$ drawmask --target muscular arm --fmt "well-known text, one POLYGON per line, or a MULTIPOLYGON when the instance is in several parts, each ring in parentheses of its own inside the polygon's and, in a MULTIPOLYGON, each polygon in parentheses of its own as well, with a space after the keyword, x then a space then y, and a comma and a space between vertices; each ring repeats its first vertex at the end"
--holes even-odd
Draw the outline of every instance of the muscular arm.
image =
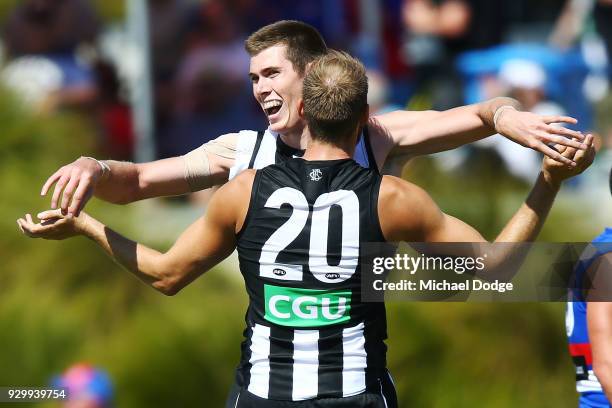
MULTIPOLYGON (((606 301, 589 301, 587 305, 587 319, 589 338, 591 346, 593 359, 593 369, 609 401, 612 401, 612 302, 606 301)), ((608 253, 598 258, 598 259, 589 269, 588 273, 592 280, 594 290, 598 292, 595 296, 601 300, 610 300, 610 296, 612 289, 611 279, 609 275, 612 264, 612 253, 608 253)))
MULTIPOLYGON (((479 232, 465 222, 442 212, 430 196, 421 188, 394 177, 385 176, 381 185, 379 204, 379 211, 383 232, 387 240, 392 241, 421 242, 487 242, 479 232)), ((528 197, 497 237, 494 242, 521 242, 532 241, 538 234, 551 207, 559 187, 559 183, 547 182, 545 177, 541 174, 528 197)))
POLYGON ((235 134, 226 134, 183 156, 143 163, 122 162, 109 160, 104 162, 111 170, 105 172, 95 160, 83 157, 61 168, 48 179, 42 189, 41 195, 45 195, 55 183, 51 204, 52 208, 61 207, 63 212, 77 215, 93 195, 111 203, 124 204, 152 197, 179 195, 222 184, 228 179, 229 170, 234 163, 234 157, 231 153, 235 150, 235 134))
POLYGON ((576 123, 575 119, 569 117, 543 116, 512 109, 505 109, 498 117, 496 130, 493 119, 498 108, 508 105, 517 109, 521 107, 517 101, 511 98, 500 97, 476 104, 463 106, 444 111, 397 111, 371 117, 368 125, 371 136, 371 142, 377 163, 382 164, 389 155, 403 155, 408 158, 452 149, 481 139, 499 132, 515 142, 543 153, 547 156, 564 163, 569 164, 571 160, 564 158, 546 144, 553 143, 579 148, 585 148, 578 141, 584 138, 581 133, 549 124, 555 122, 576 123))
MULTIPOLYGON (((381 226, 385 238, 390 241, 423 242, 487 242, 480 233, 459 219, 443 213, 427 193, 420 188, 397 178, 385 176, 381 184, 378 207, 381 226)), ((589 134, 585 142, 589 147, 587 153, 569 148, 561 153, 567 157, 572 157, 578 162, 578 166, 571 168, 559 164, 548 158, 544 160, 543 169, 528 197, 496 238, 494 242, 527 242, 535 239, 543 224, 563 180, 583 171, 593 160, 592 136, 589 134)), ((488 265, 494 267, 510 258, 513 251, 512 246, 500 246, 495 252, 494 256, 489 256, 488 265)), ((473 256, 480 256, 478 246, 472 246, 471 250, 477 252, 473 256)))
MULTIPOLYGON (((452 256, 478 258, 486 258, 486 268, 481 271, 482 278, 507 280, 511 278, 527 253, 522 245, 474 245, 470 243, 487 243, 486 239, 475 229, 461 220, 442 212, 428 194, 423 190, 400 179, 388 179, 382 182, 379 201, 379 215, 384 236, 390 241, 453 243, 467 242, 471 244, 461 245, 413 245, 416 250, 430 256, 452 256)), ((495 242, 513 242, 520 243, 534 240, 542 226, 559 187, 547 185, 541 176, 527 200, 515 214, 495 240, 495 242)))
MULTIPOLYGON (((104 162, 111 168, 108 176, 96 183, 94 190, 94 195, 102 200, 117 204, 125 204, 151 197, 177 195, 189 193, 189 186, 184 177, 182 156, 145 163, 134 163, 108 160, 104 162)), ((66 198, 66 190, 64 194, 66 198)))
POLYGON ((163 253, 133 241, 112 230, 97 220, 83 212, 79 217, 63 216, 57 211, 50 211, 38 216, 44 221, 40 224, 34 224, 30 216, 18 221, 21 229, 29 236, 50 239, 62 239, 76 235, 83 235, 95 242, 111 257, 140 279, 166 295, 174 295, 181 289, 225 258, 234 250, 236 243, 235 234, 241 227, 248 208, 254 171, 247 171, 220 189, 211 199, 206 214, 188 228, 168 251, 163 253))

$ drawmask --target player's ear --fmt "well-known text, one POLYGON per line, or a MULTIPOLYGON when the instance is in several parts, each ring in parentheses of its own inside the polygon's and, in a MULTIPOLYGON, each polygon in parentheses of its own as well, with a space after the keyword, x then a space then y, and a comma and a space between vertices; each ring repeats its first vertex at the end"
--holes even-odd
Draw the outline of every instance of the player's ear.
POLYGON ((300 100, 298 104, 298 113, 300 118, 303 119, 305 118, 304 111, 304 104, 303 100, 300 100))

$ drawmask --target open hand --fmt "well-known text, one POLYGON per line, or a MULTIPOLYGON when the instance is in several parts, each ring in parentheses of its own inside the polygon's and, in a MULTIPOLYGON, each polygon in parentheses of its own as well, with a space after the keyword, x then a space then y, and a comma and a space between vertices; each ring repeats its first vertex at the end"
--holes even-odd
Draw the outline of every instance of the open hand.
POLYGON ((548 145, 552 144, 584 150, 588 147, 584 144, 585 137, 581 132, 572 130, 561 126, 552 125, 555 123, 562 123, 573 124, 577 123, 577 119, 567 116, 545 116, 536 114, 529 112, 518 111, 513 109, 507 109, 500 114, 496 127, 496 131, 507 138, 515 142, 524 146, 540 152, 546 156, 562 164, 569 165, 575 162, 571 156, 567 157, 563 155, 558 151, 548 145))
POLYGON ((49 240, 61 240, 81 234, 80 233, 80 226, 83 220, 87 215, 83 212, 78 218, 71 215, 63 215, 60 209, 41 212, 37 217, 41 223, 35 222, 31 214, 27 214, 22 218, 18 219, 17 223, 22 233, 32 238, 41 238, 49 240))

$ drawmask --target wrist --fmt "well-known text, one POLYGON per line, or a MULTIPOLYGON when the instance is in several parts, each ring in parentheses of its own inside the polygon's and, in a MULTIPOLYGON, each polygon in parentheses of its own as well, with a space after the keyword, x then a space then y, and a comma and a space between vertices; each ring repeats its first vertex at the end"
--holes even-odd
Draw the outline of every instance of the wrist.
POLYGON ((99 160, 93 157, 86 156, 82 156, 82 158, 90 160, 96 162, 99 167, 99 173, 98 180, 104 181, 110 177, 110 166, 104 161, 99 160))
POLYGON ((499 124, 500 126, 501 118, 505 115, 506 115, 508 111, 516 111, 515 107, 511 105, 502 105, 497 108, 494 113, 493 118, 493 126, 496 132, 499 133, 503 133, 498 129, 500 129, 499 124))
POLYGON ((563 180, 561 180, 557 178, 548 171, 544 169, 543 169, 540 174, 540 178, 545 185, 551 190, 555 192, 557 192, 560 188, 563 180))
POLYGON ((79 216, 74 218, 74 222, 75 232, 80 235, 87 236, 91 236, 94 222, 95 220, 85 212, 81 212, 79 216))

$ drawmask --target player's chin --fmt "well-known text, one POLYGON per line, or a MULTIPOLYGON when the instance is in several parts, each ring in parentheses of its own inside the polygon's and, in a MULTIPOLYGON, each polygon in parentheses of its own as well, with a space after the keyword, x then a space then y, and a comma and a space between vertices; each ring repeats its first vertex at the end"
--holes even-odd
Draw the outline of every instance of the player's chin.
POLYGON ((304 121, 294 119, 294 117, 284 115, 284 116, 276 118, 273 120, 269 119, 269 128, 273 131, 279 133, 283 133, 294 132, 301 129, 306 125, 304 121))
POLYGON ((290 124, 286 117, 278 117, 272 118, 268 117, 269 125, 270 130, 280 133, 284 133, 290 130, 291 128, 290 124))
POLYGON ((269 129, 272 131, 280 133, 283 133, 287 131, 287 127, 285 123, 277 122, 273 122, 269 121, 269 129))

